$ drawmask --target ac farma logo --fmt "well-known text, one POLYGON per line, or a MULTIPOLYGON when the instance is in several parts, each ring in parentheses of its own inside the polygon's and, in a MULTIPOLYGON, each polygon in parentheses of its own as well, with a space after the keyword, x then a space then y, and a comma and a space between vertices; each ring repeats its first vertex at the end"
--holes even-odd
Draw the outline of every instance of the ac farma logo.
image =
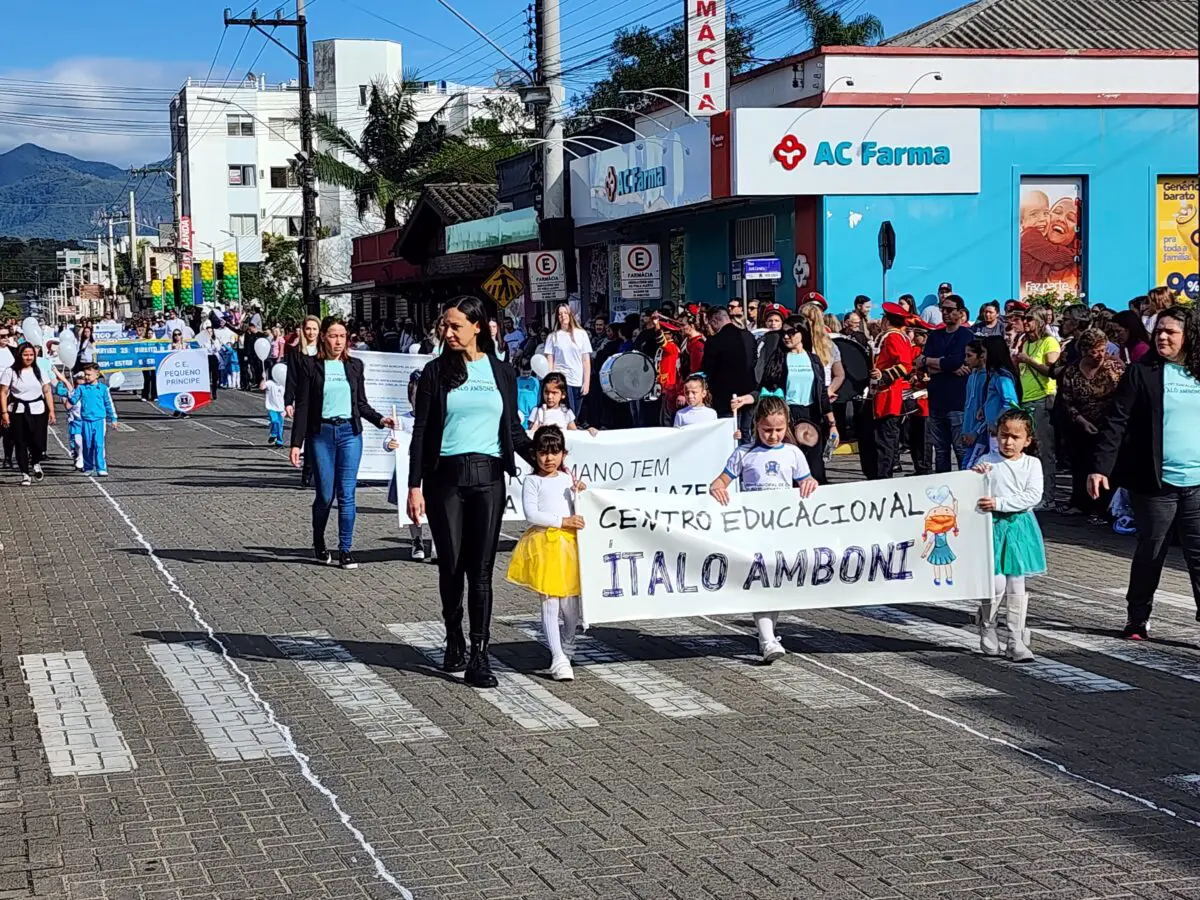
MULTIPOLYGON (((873 141, 863 141, 859 146, 857 155, 853 153, 855 143, 848 141, 837 142, 821 141, 818 145, 812 161, 813 167, 824 165, 851 166, 857 162, 864 166, 940 166, 949 165, 951 161, 951 149, 946 145, 903 146, 881 145, 873 141)), ((786 134, 773 149, 773 155, 786 171, 794 171, 808 155, 808 149, 794 134, 786 134)))

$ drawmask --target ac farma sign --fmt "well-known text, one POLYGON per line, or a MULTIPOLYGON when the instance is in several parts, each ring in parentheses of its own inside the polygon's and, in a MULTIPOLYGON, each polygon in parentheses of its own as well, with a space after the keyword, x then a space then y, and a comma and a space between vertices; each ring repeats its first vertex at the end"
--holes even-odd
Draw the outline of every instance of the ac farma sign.
POLYGON ((726 10, 725 0, 686 0, 686 17, 688 68, 688 109, 694 117, 718 115, 727 109, 726 10))

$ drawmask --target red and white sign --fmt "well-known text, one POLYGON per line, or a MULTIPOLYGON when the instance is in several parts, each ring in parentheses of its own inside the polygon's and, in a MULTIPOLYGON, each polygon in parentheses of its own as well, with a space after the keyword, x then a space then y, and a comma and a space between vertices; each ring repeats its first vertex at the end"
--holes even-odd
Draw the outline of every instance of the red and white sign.
POLYGON ((191 220, 189 216, 181 216, 180 221, 179 238, 179 245, 183 250, 188 251, 193 250, 193 232, 191 220))
POLYGON ((714 116, 727 110, 726 10, 726 0, 686 0, 687 20, 688 88, 689 92, 688 107, 693 117, 714 116))
POLYGON ((659 244, 629 244, 620 246, 620 293, 622 299, 641 300, 662 299, 661 282, 660 249, 659 244))
POLYGON ((528 254, 529 285, 529 297, 536 302, 554 302, 567 299, 567 283, 563 251, 536 251, 528 254))

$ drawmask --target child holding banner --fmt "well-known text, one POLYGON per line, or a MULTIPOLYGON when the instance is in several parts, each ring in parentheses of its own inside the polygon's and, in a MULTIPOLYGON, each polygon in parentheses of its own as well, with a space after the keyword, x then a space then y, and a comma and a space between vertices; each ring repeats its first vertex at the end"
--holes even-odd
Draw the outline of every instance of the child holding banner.
POLYGON ((995 620, 1001 601, 1005 602, 1008 633, 1007 656, 1015 662, 1033 661, 1034 657, 1029 647, 1030 633, 1025 626, 1028 602, 1025 583, 1026 576, 1046 573, 1046 563, 1042 533, 1032 510, 1042 499, 1043 473, 1039 459, 1024 454, 1033 442, 1034 419, 1022 407, 1006 410, 999 418, 996 437, 998 449, 984 456, 973 470, 988 476, 990 495, 979 500, 979 509, 993 514, 995 592, 992 598, 981 603, 980 618, 981 651, 986 655, 997 656, 1000 652, 995 620))
POLYGON ((522 501, 525 518, 531 524, 513 551, 507 574, 508 581, 537 592, 541 597, 541 620, 546 643, 551 653, 550 675, 557 681, 573 680, 572 660, 577 629, 582 622, 581 592, 576 531, 584 526, 582 518, 574 513, 575 493, 585 487, 562 469, 566 451, 565 435, 558 425, 544 425, 533 438, 538 472, 524 477, 522 501))
MULTIPOLYGON (((729 503, 728 487, 736 480, 740 491, 778 490, 799 487, 801 497, 809 497, 817 487, 817 481, 811 474, 804 453, 793 441, 789 428, 789 408, 783 399, 769 394, 761 399, 754 412, 754 443, 736 448, 722 472, 710 485, 709 492, 722 506, 729 503)), ((764 664, 768 665, 787 654, 775 632, 778 611, 754 613, 759 635, 760 652, 764 664)))

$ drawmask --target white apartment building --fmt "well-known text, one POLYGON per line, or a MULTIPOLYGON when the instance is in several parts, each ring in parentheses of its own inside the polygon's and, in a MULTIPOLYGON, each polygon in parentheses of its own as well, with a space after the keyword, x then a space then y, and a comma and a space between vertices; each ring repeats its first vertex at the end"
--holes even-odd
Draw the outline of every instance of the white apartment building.
POLYGON ((219 261, 226 250, 238 253, 241 262, 252 263, 262 260, 261 233, 266 232, 298 238, 301 228, 302 196, 292 163, 299 150, 299 92, 296 82, 268 85, 264 76, 237 83, 207 83, 189 78, 171 103, 172 150, 182 155, 182 214, 191 218, 194 258, 215 256, 219 261))

